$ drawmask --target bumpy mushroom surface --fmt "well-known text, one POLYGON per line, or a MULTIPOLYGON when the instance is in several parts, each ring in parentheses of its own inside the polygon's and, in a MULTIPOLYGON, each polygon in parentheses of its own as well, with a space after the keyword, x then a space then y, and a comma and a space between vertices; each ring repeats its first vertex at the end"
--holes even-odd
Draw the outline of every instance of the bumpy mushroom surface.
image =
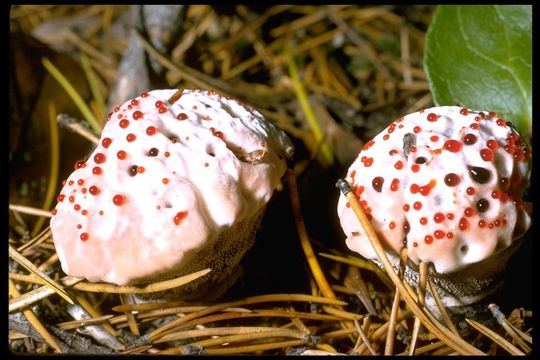
POLYGON ((91 281, 103 281, 123 285, 182 274, 212 266, 214 276, 225 275, 251 245, 246 239, 252 236, 262 212, 286 169, 286 158, 292 151, 292 145, 286 135, 255 110, 235 100, 208 91, 184 90, 178 100, 167 102, 176 90, 156 90, 145 93, 117 107, 108 117, 98 145, 88 159, 75 164, 75 170, 67 179, 62 189, 50 223, 55 246, 64 272, 73 276, 84 277, 91 281), (226 245, 219 241, 228 233, 226 245))
MULTIPOLYGON (((441 106, 424 110, 396 119, 384 131, 368 142, 348 170, 346 179, 353 188, 382 243, 389 253, 397 254, 403 246, 407 247, 409 257, 414 263, 431 262, 438 273, 450 273, 495 256, 511 246, 530 226, 530 218, 521 201, 522 195, 528 184, 530 169, 530 151, 515 129, 494 113, 475 111, 455 106, 441 106)), ((347 237, 346 242, 349 248, 367 258, 376 259, 376 254, 345 197, 341 195, 338 205, 338 213, 342 227, 347 237)))

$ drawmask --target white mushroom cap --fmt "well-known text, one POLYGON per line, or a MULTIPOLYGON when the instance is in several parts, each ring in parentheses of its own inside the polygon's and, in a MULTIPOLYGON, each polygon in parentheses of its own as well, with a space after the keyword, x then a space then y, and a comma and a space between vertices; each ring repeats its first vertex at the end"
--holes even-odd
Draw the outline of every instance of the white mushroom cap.
POLYGON ((221 233, 257 213, 266 205, 286 169, 286 158, 293 149, 286 135, 255 110, 236 101, 211 92, 195 90, 184 90, 180 98, 171 104, 167 101, 176 90, 156 90, 148 92, 117 107, 109 116, 98 145, 85 163, 78 163, 62 189, 50 224, 54 241, 64 272, 73 276, 84 277, 91 281, 103 281, 123 285, 176 272, 190 266, 198 254, 214 247, 219 248, 218 240, 221 233))
MULTIPOLYGON (((431 262, 439 273, 452 272, 500 253, 529 228, 530 217, 521 204, 522 195, 528 183, 530 172, 530 151, 515 130, 494 113, 474 111, 454 106, 440 106, 410 114, 393 122, 382 132, 366 144, 348 171, 346 179, 353 188, 381 241, 389 252, 396 253, 406 244, 409 258, 416 263, 431 262), (404 137, 409 144, 404 146, 404 137)), ((341 195, 338 205, 338 213, 342 227, 347 237, 346 242, 350 249, 368 258, 376 259, 376 254, 345 197, 341 195)))

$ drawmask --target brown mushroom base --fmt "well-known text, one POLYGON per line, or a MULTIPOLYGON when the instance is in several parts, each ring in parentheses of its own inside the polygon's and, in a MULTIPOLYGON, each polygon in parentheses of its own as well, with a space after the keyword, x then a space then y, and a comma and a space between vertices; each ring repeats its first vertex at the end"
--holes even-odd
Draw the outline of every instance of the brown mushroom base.
MULTIPOLYGON (((490 302, 494 302, 494 297, 502 285, 505 266, 512 255, 519 247, 523 238, 515 239, 510 247, 483 261, 468 266, 460 270, 450 273, 437 273, 432 266, 429 271, 429 279, 432 285, 437 292, 449 316, 460 331, 468 331, 468 326, 464 319, 468 318, 487 324, 495 321, 487 306, 490 302)), ((408 262, 403 279, 417 289, 419 282, 418 266, 410 261, 408 262)), ((443 323, 443 320, 438 306, 428 288, 426 292, 425 306, 443 323)), ((389 259, 393 265, 394 269, 398 269, 399 257, 393 254, 388 254, 389 259)), ((383 266, 378 260, 373 260, 378 265, 383 266)))
POLYGON ((206 275, 183 286, 161 293, 150 296, 151 298, 163 296, 183 300, 200 300, 211 301, 217 299, 227 291, 229 287, 233 285, 240 275, 240 262, 245 253, 250 249, 254 242, 256 234, 265 211, 265 206, 248 218, 224 230, 214 243, 205 247, 195 254, 190 263, 177 272, 173 273, 168 273, 166 277, 162 276, 157 279, 145 279, 144 283, 165 280, 187 275, 210 267, 211 272, 206 275))

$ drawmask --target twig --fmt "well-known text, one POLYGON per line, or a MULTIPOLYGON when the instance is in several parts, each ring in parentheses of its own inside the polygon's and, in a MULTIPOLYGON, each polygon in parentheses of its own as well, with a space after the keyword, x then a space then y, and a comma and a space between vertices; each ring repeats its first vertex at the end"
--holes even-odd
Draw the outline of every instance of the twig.
POLYGON ((96 144, 99 142, 99 138, 95 135, 86 127, 81 124, 81 120, 76 119, 66 114, 58 114, 57 119, 58 123, 69 128, 71 130, 77 133, 93 143, 96 144))
MULTIPOLYGON (((426 285, 428 274, 429 264, 425 262, 421 261, 419 265, 419 274, 418 297, 420 306, 424 306, 425 304, 426 285)), ((409 356, 414 356, 415 352, 416 344, 421 326, 420 320, 417 318, 415 318, 412 336, 411 341, 409 347, 409 356)))
POLYGON ((465 318, 466 322, 504 349, 512 355, 526 355, 524 353, 505 339, 492 330, 482 324, 471 319, 465 318))
POLYGON ((492 303, 487 306, 497 321, 523 350, 527 353, 531 352, 531 348, 525 343, 511 326, 512 325, 508 322, 498 306, 492 303))
POLYGON ((12 258, 29 271, 38 277, 48 286, 69 303, 74 305, 74 302, 63 288, 63 286, 51 278, 41 271, 31 262, 19 253, 9 244, 9 254, 12 258))
POLYGON ((52 217, 52 215, 50 211, 48 211, 31 207, 27 206, 19 205, 9 204, 9 210, 20 212, 26 214, 28 214, 38 216, 48 217, 48 218, 52 217))
MULTIPOLYGON (((395 334, 395 328, 397 315, 399 308, 400 291, 396 288, 394 299, 392 305, 386 339, 384 355, 392 355, 393 353, 395 334)), ((401 279, 403 276, 408 257, 407 248, 405 247, 401 249, 400 257, 400 261, 398 273, 398 277, 401 279)))

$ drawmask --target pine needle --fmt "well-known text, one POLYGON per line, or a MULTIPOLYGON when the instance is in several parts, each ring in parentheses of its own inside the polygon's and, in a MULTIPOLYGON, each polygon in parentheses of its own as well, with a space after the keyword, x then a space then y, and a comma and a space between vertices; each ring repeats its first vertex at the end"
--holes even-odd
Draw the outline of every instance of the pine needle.
POLYGON ((42 281, 59 295, 71 304, 74 304, 74 302, 63 288, 64 287, 41 271, 32 263, 27 259, 19 253, 9 244, 9 254, 12 258, 29 271, 36 276, 39 277, 42 281))
POLYGON ((59 69, 54 66, 47 58, 42 58, 42 62, 45 67, 50 74, 57 80, 62 87, 67 93, 76 105, 79 110, 84 117, 88 122, 92 129, 99 135, 101 131, 101 128, 96 118, 92 112, 88 107, 85 102, 80 95, 73 86, 64 76, 59 69))

